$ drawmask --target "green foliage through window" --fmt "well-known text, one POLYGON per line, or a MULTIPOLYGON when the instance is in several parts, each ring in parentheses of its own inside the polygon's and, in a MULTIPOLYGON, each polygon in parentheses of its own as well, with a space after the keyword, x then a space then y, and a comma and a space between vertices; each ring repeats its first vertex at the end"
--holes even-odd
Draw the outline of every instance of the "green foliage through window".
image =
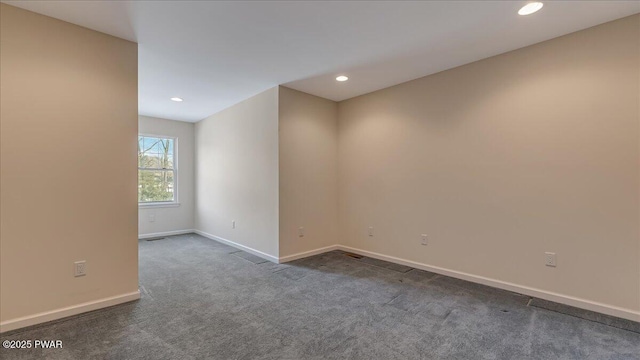
POLYGON ((144 136, 140 135, 138 138, 138 166, 139 170, 138 183, 138 200, 140 203, 153 202, 171 202, 175 201, 175 170, 174 166, 175 150, 174 138, 163 138, 144 136))

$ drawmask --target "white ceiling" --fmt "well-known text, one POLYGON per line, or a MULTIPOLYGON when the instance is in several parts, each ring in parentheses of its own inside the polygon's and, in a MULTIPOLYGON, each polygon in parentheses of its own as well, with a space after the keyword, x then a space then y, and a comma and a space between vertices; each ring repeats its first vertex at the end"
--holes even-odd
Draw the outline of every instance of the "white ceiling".
POLYGON ((258 93, 279 84, 330 99, 339 101, 599 24, 640 12, 640 1, 546 1, 541 12, 525 17, 517 15, 517 10, 528 1, 416 1, 412 2, 386 1, 308 1, 215 2, 195 1, 3 1, 10 4, 139 43, 139 112, 144 115, 187 121, 197 121, 258 93), (334 81, 337 74, 347 74, 351 79, 343 83, 334 81), (184 97, 185 101, 177 104, 168 99, 174 96, 184 97))

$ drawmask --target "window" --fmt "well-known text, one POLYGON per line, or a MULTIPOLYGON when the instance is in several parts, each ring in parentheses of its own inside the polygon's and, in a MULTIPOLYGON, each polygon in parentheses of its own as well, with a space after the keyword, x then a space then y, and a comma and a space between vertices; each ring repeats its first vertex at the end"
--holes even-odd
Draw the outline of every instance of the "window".
POLYGON ((153 136, 139 135, 138 140, 138 202, 141 204, 164 203, 177 202, 176 185, 176 164, 175 160, 176 152, 176 139, 172 138, 153 136))

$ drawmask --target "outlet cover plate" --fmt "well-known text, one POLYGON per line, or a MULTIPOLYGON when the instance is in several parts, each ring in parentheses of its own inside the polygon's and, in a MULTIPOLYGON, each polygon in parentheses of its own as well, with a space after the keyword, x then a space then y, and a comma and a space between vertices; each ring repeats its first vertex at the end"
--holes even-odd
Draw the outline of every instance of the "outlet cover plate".
POLYGON ((557 265, 557 260, 556 253, 549 252, 545 252, 545 266, 552 267, 556 267, 557 265))
POLYGON ((85 276, 86 274, 86 261, 82 260, 84 261, 78 261, 74 262, 74 276, 76 277, 85 276))

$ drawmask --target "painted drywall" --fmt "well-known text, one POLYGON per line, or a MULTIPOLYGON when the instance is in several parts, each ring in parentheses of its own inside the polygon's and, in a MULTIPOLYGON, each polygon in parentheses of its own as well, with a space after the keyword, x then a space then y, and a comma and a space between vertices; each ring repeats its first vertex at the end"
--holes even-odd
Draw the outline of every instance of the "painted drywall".
POLYGON ((111 304, 118 297, 138 293, 136 141, 138 129, 137 100, 137 44, 0 3, 0 62, 0 109, 0 197, 0 319, 3 331, 15 325, 15 321, 47 312, 50 320, 61 308, 68 316, 75 306, 100 306, 102 299, 111 304), (86 260, 87 276, 74 277, 74 261, 86 260))
POLYGON ((177 190, 178 206, 147 206, 143 205, 139 207, 138 232, 140 238, 191 231, 194 227, 194 141, 194 131, 195 125, 191 123, 143 116, 139 116, 139 134, 165 136, 177 138, 177 190))
POLYGON ((338 103, 284 87, 279 87, 279 202, 280 258, 325 247, 338 243, 337 216, 338 193, 337 188, 337 104, 338 103), (298 232, 301 226, 304 233, 298 232))
POLYGON ((278 88, 274 87, 195 124, 196 173, 195 177, 196 195, 195 228, 204 234, 217 237, 252 249, 272 257, 278 258, 278 88), (234 220, 236 225, 234 230, 231 224, 234 220))
POLYGON ((640 16, 636 15, 339 103, 339 212, 340 234, 343 245, 393 257, 528 287, 635 312, 640 310, 640 196, 639 110, 640 16), (544 266, 544 252, 557 253, 557 268, 544 266), (428 234, 428 246, 421 245, 421 234, 428 234), (369 226, 374 227, 373 236, 367 236, 369 226))

